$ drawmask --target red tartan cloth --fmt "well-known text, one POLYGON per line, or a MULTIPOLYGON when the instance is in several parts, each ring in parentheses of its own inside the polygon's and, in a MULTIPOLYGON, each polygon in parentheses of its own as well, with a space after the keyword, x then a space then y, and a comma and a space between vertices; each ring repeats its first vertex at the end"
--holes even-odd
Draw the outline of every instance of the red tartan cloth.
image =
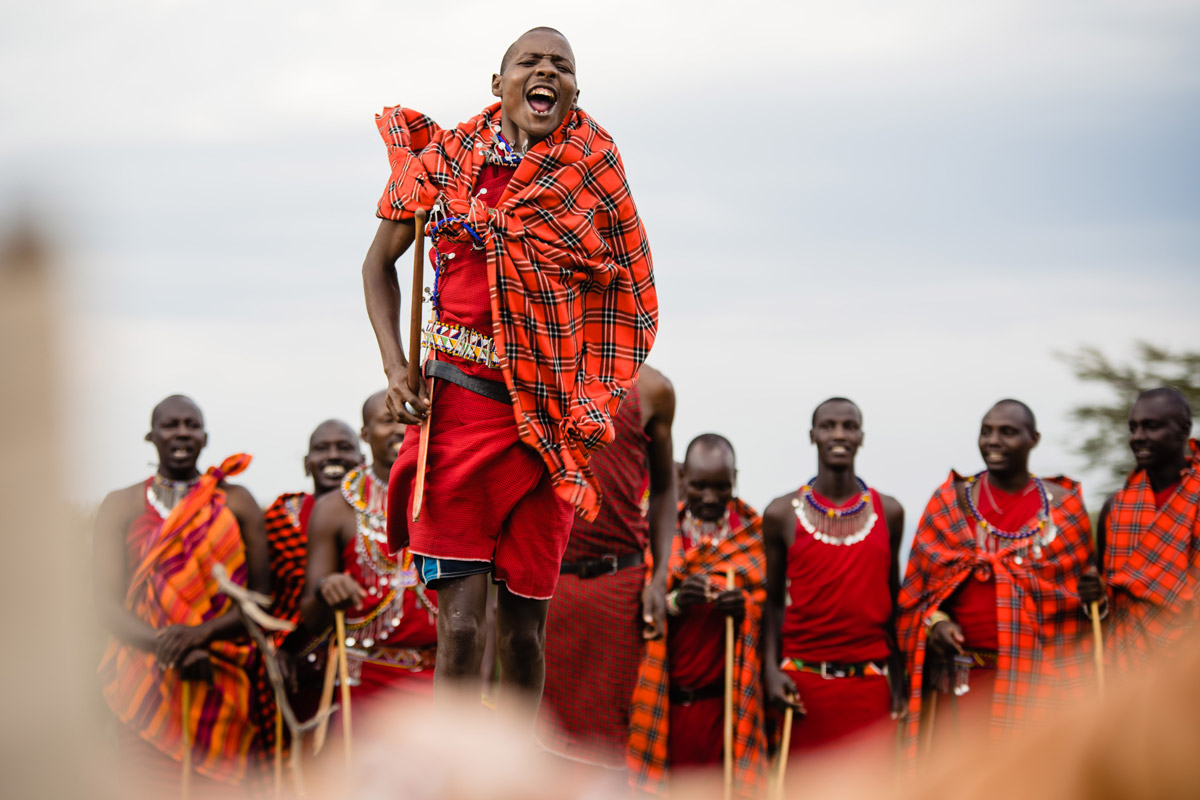
MULTIPOLYGON (((741 796, 757 797, 762 787, 765 756, 761 694, 759 647, 762 605, 765 601, 765 558, 759 514, 739 499, 731 507, 732 534, 715 547, 706 543, 685 553, 680 535, 676 534, 669 571, 668 591, 677 588, 688 575, 699 572, 724 575, 726 567, 734 567, 735 581, 746 597, 746 614, 735 636, 734 685, 734 791, 741 796)), ((671 728, 669 694, 670 657, 667 638, 647 642, 633 697, 627 763, 631 784, 636 789, 661 796, 667 792, 671 728)), ((673 623, 667 619, 668 634, 673 623)))
MULTIPOLYGON (((816 540, 796 518, 794 543, 787 553, 787 598, 782 626, 782 656, 810 661, 857 662, 871 660, 886 661, 891 651, 889 643, 892 611, 892 600, 889 581, 892 560, 890 534, 878 493, 871 489, 872 507, 878 519, 863 541, 847 546, 829 545, 816 540)), ((857 493, 842 506, 848 506, 859 500, 857 493)), ((818 501, 831 506, 827 499, 817 496, 818 501)))
POLYGON ((520 441, 506 405, 445 381, 435 381, 425 487, 421 518, 413 523, 411 489, 415 481, 418 435, 406 436, 389 478, 388 527, 389 546, 396 551, 406 540, 413 553, 436 558, 493 562, 495 580, 505 583, 509 591, 523 597, 548 600, 554 593, 572 521, 571 507, 554 491, 541 459, 520 441))
POLYGON ((998 653, 997 678, 991 714, 993 735, 1044 717, 1064 683, 1081 679, 1080 664, 1087 648, 1080 643, 1091 628, 1075 592, 1076 583, 1091 558, 1090 526, 1078 484, 1064 477, 1043 479, 1051 498, 1051 520, 1058 530, 1055 539, 1044 548, 1040 559, 1022 558, 1020 564, 1014 547, 1001 548, 997 553, 982 552, 959 504, 955 483, 964 479, 953 471, 928 503, 915 536, 900 597, 899 638, 908 660, 911 685, 909 739, 913 743, 920 717, 925 660, 926 618, 941 606, 978 569, 994 573, 997 591, 998 653))
MULTIPOLYGON (((545 654, 546 664, 545 686, 539 713, 538 741, 548 750, 571 759, 616 768, 624 766, 630 716, 629 708, 643 649, 640 615, 641 594, 648 570, 644 564, 623 569, 613 575, 584 579, 571 575, 561 576, 548 613, 545 654)), ((614 417, 617 440, 593 456, 590 463, 605 499, 594 523, 575 517, 564 560, 568 562, 597 558, 606 554, 620 555, 645 549, 648 539, 648 523, 642 512, 641 499, 649 479, 648 439, 642 427, 639 389, 636 383, 614 417)))
POLYGON ((1115 495, 1106 523, 1107 535, 1105 572, 1111 595, 1106 646, 1110 660, 1128 670, 1158 648, 1172 646, 1193 627, 1197 616, 1197 583, 1200 578, 1200 447, 1193 439, 1191 461, 1175 491, 1159 509, 1144 469, 1135 471, 1115 495))
MULTIPOLYGON (((264 522, 269 547, 272 572, 272 589, 274 600, 269 612, 272 616, 292 622, 300 622, 300 607, 306 576, 307 538, 307 523, 313 507, 314 497, 311 493, 286 493, 279 496, 264 512, 264 522)), ((287 634, 281 633, 276 635, 278 647, 287 634)))
MULTIPOLYGON (((387 147, 391 176, 377 207, 378 217, 411 221, 416 210, 442 202, 448 214, 465 220, 486 240, 494 333, 520 436, 544 460, 556 491, 586 518, 593 519, 600 507, 599 490, 588 468, 589 454, 614 440, 612 416, 651 349, 657 328, 657 304, 649 245, 625 177, 623 164, 613 139, 583 110, 572 111, 558 130, 529 149, 495 210, 472 194, 501 120, 499 102, 453 129, 443 129, 427 116, 401 107, 386 108, 375 120, 387 147)), ((461 229, 446 227, 441 234, 467 236, 461 229)))

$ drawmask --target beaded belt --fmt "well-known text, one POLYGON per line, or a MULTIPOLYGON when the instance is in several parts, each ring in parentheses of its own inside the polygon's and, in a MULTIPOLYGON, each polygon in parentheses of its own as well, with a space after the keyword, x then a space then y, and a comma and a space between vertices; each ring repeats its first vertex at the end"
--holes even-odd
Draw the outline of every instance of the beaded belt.
POLYGON ((888 671, 887 665, 871 661, 848 663, 822 662, 811 662, 796 658, 784 658, 780 668, 786 671, 797 671, 818 674, 827 679, 869 676, 888 676, 888 671))
POLYGON ((971 669, 983 668, 986 669, 996 669, 998 661, 998 653, 994 650, 982 650, 964 649, 963 656, 955 658, 955 661, 960 661, 965 665, 969 658, 971 669))
POLYGON ((422 332, 422 346, 494 368, 500 368, 500 361, 495 351, 494 339, 467 327, 428 319, 422 332))
POLYGON ((353 660, 412 671, 421 671, 434 668, 436 660, 436 646, 418 649, 383 647, 376 647, 367 649, 347 647, 347 656, 353 660))

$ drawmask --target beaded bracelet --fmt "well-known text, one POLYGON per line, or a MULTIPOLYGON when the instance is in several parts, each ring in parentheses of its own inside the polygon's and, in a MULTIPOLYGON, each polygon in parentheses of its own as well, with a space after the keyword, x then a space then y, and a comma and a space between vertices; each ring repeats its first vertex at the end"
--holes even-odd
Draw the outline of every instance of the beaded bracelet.
POLYGON ((952 621, 951 617, 946 613, 940 610, 934 610, 926 619, 924 623, 927 632, 931 631, 938 623, 943 622, 952 621))
POLYGON ((681 614, 681 611, 678 605, 678 590, 673 590, 666 595, 666 602, 668 614, 671 616, 677 616, 681 614))

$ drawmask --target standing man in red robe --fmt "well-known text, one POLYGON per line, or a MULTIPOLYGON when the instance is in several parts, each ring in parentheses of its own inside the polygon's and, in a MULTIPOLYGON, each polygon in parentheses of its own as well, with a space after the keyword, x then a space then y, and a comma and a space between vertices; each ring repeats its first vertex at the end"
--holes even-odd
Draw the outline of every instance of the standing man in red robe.
MULTIPOLYGON (((362 438, 371 452, 372 463, 354 468, 343 479, 338 490, 327 493, 315 502, 309 524, 307 580, 302 611, 306 626, 312 633, 329 633, 336 609, 346 611, 346 646, 354 701, 382 694, 390 696, 431 693, 437 641, 437 597, 418 582, 404 551, 392 556, 386 546, 387 479, 406 432, 386 407, 386 391, 379 391, 364 402, 362 438)), ((327 656, 323 650, 309 653, 318 660, 327 656)))
POLYGON ((438 682, 477 683, 484 651, 489 578, 501 585, 497 605, 497 646, 503 684, 539 698, 543 687, 545 620, 575 513, 594 521, 600 506, 599 487, 588 465, 590 455, 615 439, 612 417, 650 351, 657 326, 657 308, 649 246, 613 138, 579 107, 574 52, 560 31, 539 27, 522 34, 505 52, 490 89, 499 102, 451 130, 408 108, 387 108, 376 122, 388 148, 391 177, 376 212, 383 219, 363 265, 366 302, 389 382, 388 407, 403 424, 430 426, 424 502, 415 521, 412 507, 420 437, 410 436, 391 475, 389 538, 393 551, 410 544, 420 579, 440 594, 438 682), (433 209, 425 231, 432 243, 434 317, 425 328, 427 381, 414 393, 407 384, 408 365, 398 323, 401 300, 395 262, 414 241, 413 218, 419 209, 433 209))
MULTIPOLYGON (((274 617, 299 624, 307 564, 308 526, 315 500, 338 489, 348 471, 362 462, 357 435, 347 423, 331 419, 320 423, 310 436, 308 449, 303 462, 305 475, 313 479, 313 492, 282 493, 266 511, 264 519, 271 561, 274 602, 269 612, 274 617)), ((309 639, 299 627, 288 636, 277 635, 279 662, 289 683, 291 705, 300 720, 308 719, 316 712, 323 662, 302 660, 296 661, 291 656, 309 639)), ((260 693, 272 691, 268 684, 257 687, 260 693)))
POLYGON ((965 732, 990 730, 995 736, 1043 717, 1066 680, 1073 680, 1082 637, 1090 628, 1075 587, 1091 556, 1090 525, 1078 483, 1063 477, 1041 479, 1029 472, 1029 455, 1040 439, 1033 412, 1021 401, 1006 399, 993 406, 982 419, 978 442, 985 469, 971 477, 952 472, 928 504, 915 536, 900 597, 900 635, 911 675, 910 735, 930 707, 937 706, 932 720, 935 739, 952 738, 965 732))
POLYGON ((224 479, 239 473, 251 462, 248 455, 233 456, 201 475, 196 464, 208 440, 203 415, 192 399, 174 394, 155 406, 146 438, 157 450, 159 463, 154 477, 107 495, 96 516, 93 562, 97 609, 111 637, 99 669, 105 700, 120 722, 118 741, 119 770, 140 789, 161 797, 178 792, 183 751, 183 681, 190 683, 192 699, 188 726, 197 785, 242 784, 254 756, 264 753, 253 714, 252 675, 256 651, 248 642, 239 612, 217 586, 212 567, 221 564, 232 581, 269 595, 270 573, 262 514, 249 491, 224 479))
POLYGON ((668 566, 676 521, 676 474, 671 433, 676 399, 671 383, 658 371, 644 364, 634 387, 614 417, 617 440, 592 458, 590 465, 600 484, 604 500, 595 523, 576 518, 561 569, 562 575, 547 618, 546 683, 540 714, 539 740, 546 749, 568 759, 613 769, 624 769, 629 725, 629 707, 645 640, 662 636, 668 566), (646 550, 652 557, 653 571, 647 578, 646 550))
MULTIPOLYGON (((763 527, 767 561, 767 604, 764 610, 764 677, 767 700, 777 707, 793 706, 804 715, 794 722, 789 752, 805 755, 823 747, 849 743, 869 733, 884 733, 889 719, 896 719, 907 705, 908 687, 895 629, 896 601, 899 591, 899 552, 905 511, 896 500, 867 485, 855 472, 855 457, 864 440, 861 410, 847 398, 830 398, 814 409, 809 440, 817 447, 818 474, 798 490, 773 500, 765 513, 763 527)), ((890 754, 890 738, 878 736, 882 758, 890 754)))
POLYGON ((1174 646, 1195 624, 1198 612, 1197 593, 1200 586, 1200 445, 1189 439, 1193 423, 1192 410, 1185 396, 1172 386, 1141 392, 1129 413, 1129 443, 1137 465, 1123 487, 1107 499, 1098 521, 1098 560, 1105 565, 1103 581, 1094 567, 1080 580, 1079 593, 1085 604, 1098 601, 1108 606, 1105 642, 1114 665, 1126 671, 1137 666, 1148 656, 1174 646))
POLYGON ((727 439, 716 434, 703 434, 689 443, 684 463, 685 502, 681 504, 668 577, 666 637, 647 642, 632 703, 627 765, 632 786, 657 795, 667 792, 672 772, 720 765, 724 752, 724 689, 726 657, 726 618, 734 621, 733 744, 734 783, 739 796, 758 797, 765 758, 759 654, 761 607, 765 599, 765 557, 760 516, 735 496, 736 464, 734 451, 727 439), (734 569, 734 586, 726 585, 727 570, 734 569))

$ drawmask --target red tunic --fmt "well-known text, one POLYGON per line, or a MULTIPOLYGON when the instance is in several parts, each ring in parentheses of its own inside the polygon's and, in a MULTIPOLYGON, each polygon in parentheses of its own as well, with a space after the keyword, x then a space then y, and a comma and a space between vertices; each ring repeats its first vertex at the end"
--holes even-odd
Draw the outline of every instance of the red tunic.
MULTIPOLYGON (((892 607, 889 573, 892 562, 890 534, 879 494, 871 489, 871 508, 877 518, 863 541, 850 545, 831 545, 814 539, 797 518, 795 540, 788 552, 787 569, 788 602, 783 619, 782 657, 847 664, 868 661, 886 663, 891 651, 889 643, 892 607)), ((808 712, 793 723, 790 753, 806 753, 862 734, 876 726, 890 722, 891 699, 887 676, 878 675, 828 679, 811 672, 788 671, 808 712)), ((815 498, 825 506, 848 507, 858 501, 857 493, 840 506, 817 494, 815 498)), ((885 738, 881 748, 886 755, 889 745, 885 738)))
MULTIPOLYGON (((553 595, 573 515, 571 505, 558 498, 541 457, 521 443, 511 405, 484 397, 444 380, 435 381, 423 506, 419 521, 412 522, 412 489, 415 479, 419 436, 406 436, 390 477, 388 536, 392 551, 407 544, 414 553, 436 558, 493 562, 495 579, 519 596, 546 600, 553 595)), ((445 243, 440 247, 444 257, 438 283, 438 309, 440 321, 464 325, 489 336, 493 331, 485 250, 476 250, 469 244, 445 243)), ((488 165, 480 170, 476 193, 491 208, 498 203, 514 173, 514 168, 488 165)), ((436 359, 450 361, 468 374, 503 383, 502 371, 439 352, 436 359)))
MULTIPOLYGON (((562 575, 548 612, 546 646, 546 679, 539 717, 538 739, 546 749, 571 759, 616 768, 623 767, 630 719, 629 706, 643 649, 640 615, 640 599, 648 568, 643 564, 625 568, 614 574, 584 579, 574 575, 562 575)), ((617 440, 594 456, 590 463, 604 495, 597 521, 590 523, 576 517, 563 561, 570 562, 644 551, 650 530, 641 502, 649 483, 648 437, 644 434, 639 390, 637 383, 614 417, 617 440)))
MULTIPOLYGON (((702 689, 723 681, 725 662, 725 615, 718 612, 712 602, 691 607, 679 619, 668 625, 669 673, 671 687, 702 689)), ((669 765, 672 769, 703 766, 720 763, 723 755, 723 693, 717 696, 697 700, 688 705, 671 703, 669 729, 673 733, 668 739, 669 765)), ((724 586, 724 577, 711 575, 714 587, 724 586)), ((687 536, 680 536, 685 553, 692 549, 687 536)), ((730 519, 731 528, 736 529, 739 523, 736 519, 730 519)))

